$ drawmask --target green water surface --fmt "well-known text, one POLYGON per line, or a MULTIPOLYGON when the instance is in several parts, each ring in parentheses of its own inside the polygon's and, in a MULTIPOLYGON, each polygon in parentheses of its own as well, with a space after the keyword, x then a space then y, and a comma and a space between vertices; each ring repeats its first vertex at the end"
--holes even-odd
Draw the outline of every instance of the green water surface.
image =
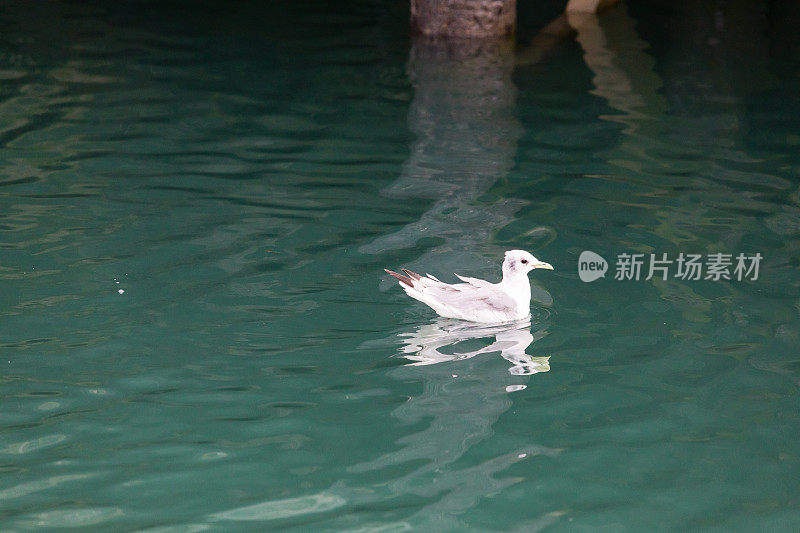
POLYGON ((407 4, 382 0, 354 2, 170 3, 7 2, 0 12, 0 531, 161 531, 797 531, 800 527, 800 99, 798 10, 789 3, 627 3, 593 19, 564 21, 558 1, 537 7, 521 2, 517 43, 435 43, 407 35, 407 4), (382 269, 412 268, 454 282, 453 272, 497 281, 504 250, 526 248, 556 270, 533 272, 532 320, 502 327, 476 327, 442 319, 404 294, 382 269), (674 261, 682 254, 762 254, 757 279, 694 279, 646 274, 651 253, 674 261), (606 276, 587 284, 578 277, 578 256, 588 249, 608 260, 606 276), (615 280, 619 254, 645 254, 640 279, 615 280))

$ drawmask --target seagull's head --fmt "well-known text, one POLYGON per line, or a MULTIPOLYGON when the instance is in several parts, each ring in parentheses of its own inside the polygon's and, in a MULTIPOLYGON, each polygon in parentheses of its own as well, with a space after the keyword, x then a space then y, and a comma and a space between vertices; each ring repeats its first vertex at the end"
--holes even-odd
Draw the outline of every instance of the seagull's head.
POLYGON ((511 275, 525 275, 532 270, 539 268, 553 270, 553 267, 548 263, 539 260, 531 254, 523 250, 512 250, 505 252, 505 257, 502 268, 504 277, 511 275))

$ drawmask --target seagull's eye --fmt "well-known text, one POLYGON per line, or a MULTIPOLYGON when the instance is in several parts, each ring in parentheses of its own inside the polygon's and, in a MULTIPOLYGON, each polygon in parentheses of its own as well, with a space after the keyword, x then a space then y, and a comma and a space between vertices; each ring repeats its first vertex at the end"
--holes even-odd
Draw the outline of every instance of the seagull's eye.
POLYGON ((528 260, 526 259, 522 259, 521 262, 523 264, 527 264, 528 262, 528 260))

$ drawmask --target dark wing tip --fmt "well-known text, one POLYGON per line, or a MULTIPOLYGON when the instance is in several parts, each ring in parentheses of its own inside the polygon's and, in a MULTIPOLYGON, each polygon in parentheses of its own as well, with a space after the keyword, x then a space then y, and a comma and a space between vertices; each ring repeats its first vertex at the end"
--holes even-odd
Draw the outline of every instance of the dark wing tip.
POLYGON ((402 271, 410 278, 417 280, 421 279, 422 276, 412 271, 403 268, 402 271))
POLYGON ((403 275, 387 269, 384 269, 387 273, 399 280, 402 283, 408 286, 413 288, 413 280, 410 278, 403 275))

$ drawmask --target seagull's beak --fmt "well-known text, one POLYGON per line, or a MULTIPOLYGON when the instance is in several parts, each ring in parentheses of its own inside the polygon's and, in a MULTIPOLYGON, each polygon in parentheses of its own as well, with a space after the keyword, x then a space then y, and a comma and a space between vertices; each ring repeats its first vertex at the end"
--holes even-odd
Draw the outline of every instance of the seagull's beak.
POLYGON ((533 268, 538 269, 545 269, 554 270, 552 265, 548 263, 544 262, 540 262, 533 265, 533 268))

